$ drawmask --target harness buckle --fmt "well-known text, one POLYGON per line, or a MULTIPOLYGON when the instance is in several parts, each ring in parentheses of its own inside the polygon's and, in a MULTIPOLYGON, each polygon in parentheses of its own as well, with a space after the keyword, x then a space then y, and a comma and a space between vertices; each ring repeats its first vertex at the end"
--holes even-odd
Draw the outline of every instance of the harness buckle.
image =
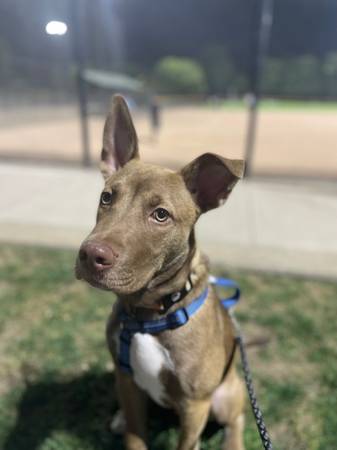
POLYGON ((168 315, 167 318, 169 329, 174 329, 184 325, 188 322, 189 318, 189 315, 186 309, 187 308, 181 308, 176 311, 168 315))

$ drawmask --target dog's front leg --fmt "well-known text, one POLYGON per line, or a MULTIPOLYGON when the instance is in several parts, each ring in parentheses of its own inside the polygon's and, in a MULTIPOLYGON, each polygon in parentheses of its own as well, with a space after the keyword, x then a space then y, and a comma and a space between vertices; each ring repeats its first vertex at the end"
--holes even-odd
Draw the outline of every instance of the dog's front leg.
POLYGON ((181 431, 177 450, 195 450, 199 449, 199 438, 207 421, 210 409, 210 399, 202 400, 186 400, 180 409, 179 414, 181 431))
POLYGON ((123 374, 116 367, 116 386, 120 404, 125 420, 125 431, 124 438, 126 450, 147 450, 146 440, 147 402, 146 394, 136 385, 131 376, 123 374))

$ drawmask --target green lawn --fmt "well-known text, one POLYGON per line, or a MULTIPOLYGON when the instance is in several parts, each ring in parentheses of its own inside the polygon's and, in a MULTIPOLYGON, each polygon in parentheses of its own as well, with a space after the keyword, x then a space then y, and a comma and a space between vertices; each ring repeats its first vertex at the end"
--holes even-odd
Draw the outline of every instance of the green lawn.
MULTIPOLYGON (((0 448, 4 450, 118 450, 122 448, 121 441, 110 434, 107 425, 117 406, 112 386, 113 370, 104 340, 105 321, 111 307, 113 296, 90 288, 73 278, 74 252, 2 246, 0 250, 0 448)), ((240 282, 244 296, 237 313, 248 337, 268 336, 271 342, 264 348, 251 348, 249 354, 258 395, 276 449, 333 450, 337 448, 337 376, 336 313, 337 285, 315 281, 245 273, 230 273, 240 282)), ((151 450, 173 449, 177 436, 176 430, 164 416, 157 413, 152 420, 151 450)), ((245 434, 247 450, 261 449, 258 435, 247 405, 247 424, 245 434)), ((203 441, 202 449, 219 450, 220 431, 203 441)))

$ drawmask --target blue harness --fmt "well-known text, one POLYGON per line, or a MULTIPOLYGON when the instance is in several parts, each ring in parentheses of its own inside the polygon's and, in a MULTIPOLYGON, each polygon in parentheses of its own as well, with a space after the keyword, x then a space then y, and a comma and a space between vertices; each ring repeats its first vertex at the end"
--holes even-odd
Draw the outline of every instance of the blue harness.
MULTIPOLYGON (((208 286, 204 291, 186 307, 182 307, 160 319, 149 321, 137 321, 123 311, 120 313, 121 329, 119 336, 119 352, 118 359, 120 367, 124 372, 132 373, 132 369, 130 365, 130 349, 132 338, 135 333, 150 334, 156 334, 168 330, 172 330, 180 327, 186 324, 190 318, 199 310, 206 300, 208 293, 208 286)), ((236 304, 240 297, 240 290, 238 286, 233 280, 210 276, 209 283, 213 285, 225 288, 234 289, 234 293, 229 297, 224 298, 220 300, 223 307, 228 310, 236 304)))

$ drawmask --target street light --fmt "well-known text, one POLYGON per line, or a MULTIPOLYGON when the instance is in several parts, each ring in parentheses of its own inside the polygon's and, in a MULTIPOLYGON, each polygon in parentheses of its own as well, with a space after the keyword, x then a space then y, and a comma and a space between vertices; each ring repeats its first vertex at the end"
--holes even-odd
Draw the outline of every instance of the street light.
MULTIPOLYGON (((70 11, 69 18, 69 33, 73 48, 73 55, 76 66, 76 75, 79 106, 81 126, 83 153, 83 164, 88 167, 91 163, 90 159, 89 142, 88 120, 86 88, 85 83, 83 78, 84 62, 83 46, 79 28, 80 28, 80 21, 79 14, 84 12, 80 7, 79 0, 72 0, 69 4, 70 11)), ((62 21, 52 20, 45 25, 45 33, 52 36, 64 36, 68 31, 68 24, 62 21)))
POLYGON ((49 35, 57 35, 61 36, 67 33, 68 28, 66 23, 61 21, 50 21, 46 24, 45 29, 46 33, 49 35))

